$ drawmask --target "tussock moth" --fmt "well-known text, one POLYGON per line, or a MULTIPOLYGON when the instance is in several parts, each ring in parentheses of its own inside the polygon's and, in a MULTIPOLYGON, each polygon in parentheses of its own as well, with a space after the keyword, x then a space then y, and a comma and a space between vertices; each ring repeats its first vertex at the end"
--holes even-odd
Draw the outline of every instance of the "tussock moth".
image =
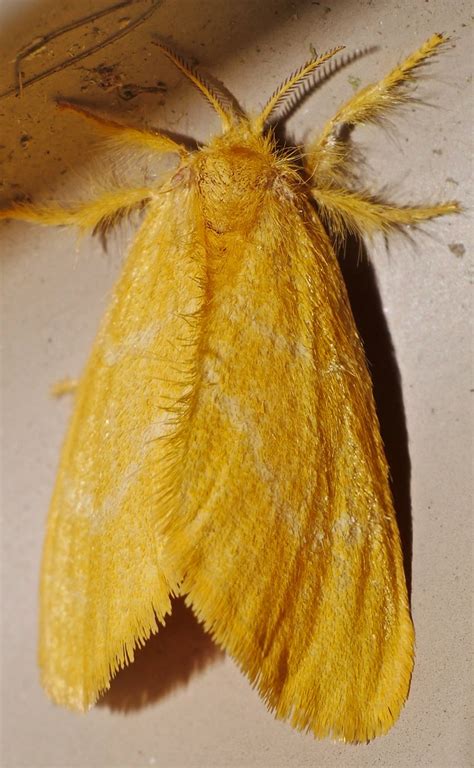
POLYGON ((121 215, 143 206, 146 212, 77 389, 75 407, 62 454, 48 522, 42 569, 39 659, 43 685, 55 702, 81 711, 92 705, 120 667, 133 660, 134 649, 160 628, 171 608, 170 596, 181 594, 215 638, 237 661, 276 716, 320 736, 363 742, 387 731, 397 718, 408 692, 413 661, 413 635, 399 539, 368 369, 331 241, 412 224, 459 210, 455 202, 425 207, 396 207, 345 183, 352 151, 337 129, 377 120, 410 96, 408 88, 417 71, 446 41, 436 34, 381 81, 356 93, 323 128, 318 137, 297 154, 277 147, 269 122, 287 97, 339 49, 311 59, 278 88, 257 117, 251 118, 233 108, 226 94, 164 45, 160 48, 195 85, 221 118, 223 133, 193 152, 168 136, 124 126, 63 101, 60 106, 89 121, 122 146, 139 146, 150 152, 176 154, 179 166, 158 184, 107 192, 97 200, 68 207, 19 204, 0 212, 0 217, 104 231, 121 215))

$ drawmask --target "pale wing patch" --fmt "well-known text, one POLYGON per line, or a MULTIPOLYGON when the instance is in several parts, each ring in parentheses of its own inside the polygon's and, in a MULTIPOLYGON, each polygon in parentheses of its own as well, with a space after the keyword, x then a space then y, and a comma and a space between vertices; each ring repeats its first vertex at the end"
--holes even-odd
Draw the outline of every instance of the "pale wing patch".
POLYGON ((173 322, 173 318, 169 317, 158 321, 153 322, 147 327, 128 334, 126 336, 104 350, 104 362, 110 366, 115 365, 122 359, 132 354, 137 354, 150 350, 154 342, 160 334, 166 331, 167 319, 169 324, 173 322))
POLYGON ((252 324, 255 331, 262 339, 266 339, 275 349, 279 351, 288 352, 292 355, 304 358, 308 363, 313 364, 312 350, 298 339, 289 339, 279 333, 275 329, 271 329, 261 322, 254 320, 252 324))
MULTIPOLYGON (((271 503, 280 516, 283 516, 285 523, 293 532, 296 539, 301 533, 298 519, 293 509, 286 501, 282 490, 280 486, 281 478, 274 470, 270 463, 266 462, 263 456, 263 442, 259 427, 251 411, 245 411, 240 400, 222 394, 214 400, 214 404, 231 424, 231 428, 244 437, 249 455, 254 466, 256 475, 261 484, 262 492, 268 495, 271 503)), ((204 509, 201 514, 206 514, 204 509)))

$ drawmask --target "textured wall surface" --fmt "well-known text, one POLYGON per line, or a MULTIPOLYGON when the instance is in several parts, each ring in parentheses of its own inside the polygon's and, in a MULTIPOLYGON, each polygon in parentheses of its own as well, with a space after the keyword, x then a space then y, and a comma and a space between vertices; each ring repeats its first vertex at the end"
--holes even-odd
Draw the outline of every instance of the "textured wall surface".
MULTIPOLYGON (((368 745, 352 746, 317 741, 274 720, 232 661, 217 649, 182 603, 177 603, 169 625, 140 652, 134 665, 119 674, 102 703, 84 717, 53 707, 40 689, 36 666, 37 584, 44 525, 59 450, 72 403, 65 398, 56 403, 47 394, 52 381, 80 372, 127 245, 128 231, 112 236, 106 253, 97 239, 77 240, 75 233, 6 222, 0 226, 2 281, 2 724, 1 763, 5 768, 83 766, 243 767, 298 766, 466 767, 471 764, 469 717, 471 654, 471 496, 469 410, 470 341, 468 284, 471 250, 468 214, 428 224, 422 232, 369 245, 371 264, 356 266, 346 259, 344 268, 356 316, 372 367, 377 401, 391 467, 407 562, 411 565, 412 608, 417 634, 417 658, 409 702, 392 732, 368 745)), ((420 83, 420 107, 408 106, 385 131, 373 128, 356 131, 368 161, 365 171, 374 189, 386 188, 396 201, 432 201, 455 197, 468 207, 472 119, 469 42, 470 4, 461 0, 362 0, 201 2, 165 0, 150 20, 110 47, 0 102, 0 204, 24 194, 34 199, 71 199, 102 174, 100 145, 80 121, 55 111, 52 101, 58 96, 77 99, 125 122, 156 125, 204 140, 218 125, 209 109, 150 43, 154 33, 170 39, 224 82, 247 108, 258 109, 279 82, 308 58, 313 45, 318 51, 343 43, 350 49, 378 47, 340 72, 308 99, 288 124, 289 134, 299 139, 315 130, 355 88, 380 77, 434 32, 453 34, 455 47, 440 57, 420 83), (137 93, 143 85, 155 90, 137 93)), ((3 0, 0 10, 0 93, 13 85, 13 61, 20 48, 72 21, 108 5, 104 0, 3 0)), ((100 41, 99 20, 48 43, 23 65, 26 78, 100 41)), ((107 22, 114 29, 146 6, 146 1, 121 10, 107 22)))

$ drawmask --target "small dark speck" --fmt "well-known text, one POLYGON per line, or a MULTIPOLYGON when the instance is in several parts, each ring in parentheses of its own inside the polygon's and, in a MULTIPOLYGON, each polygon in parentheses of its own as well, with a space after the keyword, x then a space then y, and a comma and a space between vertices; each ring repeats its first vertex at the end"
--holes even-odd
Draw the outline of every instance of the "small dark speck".
POLYGON ((448 246, 450 251, 457 257, 461 259, 464 255, 466 250, 464 244, 460 243, 450 243, 448 246))
POLYGON ((441 155, 443 154, 443 150, 441 149, 434 149, 432 150, 433 154, 437 155, 441 155))
POLYGON ((347 79, 354 91, 358 90, 361 84, 361 80, 360 78, 349 75, 347 79))
POLYGON ((47 343, 52 343, 52 338, 50 337, 47 338, 47 343))
POLYGON ((324 10, 324 14, 327 14, 331 12, 332 10, 332 8, 328 6, 326 6, 324 10))
POLYGON ((454 186, 459 186, 459 182, 457 182, 454 178, 449 176, 449 177, 446 178, 446 181, 450 183, 456 185, 454 186))
POLYGON ((19 141, 20 141, 20 145, 24 148, 26 148, 28 145, 32 137, 30 135, 26 134, 22 134, 19 141))

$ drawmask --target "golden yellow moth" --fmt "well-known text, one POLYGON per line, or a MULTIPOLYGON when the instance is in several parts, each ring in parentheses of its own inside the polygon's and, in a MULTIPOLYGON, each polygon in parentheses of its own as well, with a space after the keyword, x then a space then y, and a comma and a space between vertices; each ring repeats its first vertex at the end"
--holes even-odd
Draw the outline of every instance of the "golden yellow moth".
POLYGON ((178 155, 178 166, 157 184, 109 191, 96 200, 69 207, 18 204, 0 213, 0 217, 96 230, 106 228, 120 215, 145 206, 145 217, 130 252, 76 392, 74 412, 63 449, 49 515, 42 567, 39 658, 43 685, 54 701, 80 711, 92 705, 120 667, 133 660, 134 649, 160 628, 170 610, 170 596, 182 594, 217 642, 235 658, 275 715, 313 733, 358 742, 385 733, 395 722, 407 696, 413 662, 413 635, 399 539, 369 374, 330 237, 381 232, 459 210, 455 202, 427 207, 396 207, 348 184, 351 153, 338 128, 377 120, 409 97, 408 84, 447 38, 436 34, 379 83, 364 88, 343 105, 308 147, 290 151, 278 147, 269 122, 285 99, 338 49, 311 59, 278 88, 257 117, 250 118, 233 107, 227 95, 165 46, 161 49, 207 98, 222 120, 223 132, 193 152, 168 136, 121 125, 64 102, 61 106, 88 120, 119 143, 178 155))

